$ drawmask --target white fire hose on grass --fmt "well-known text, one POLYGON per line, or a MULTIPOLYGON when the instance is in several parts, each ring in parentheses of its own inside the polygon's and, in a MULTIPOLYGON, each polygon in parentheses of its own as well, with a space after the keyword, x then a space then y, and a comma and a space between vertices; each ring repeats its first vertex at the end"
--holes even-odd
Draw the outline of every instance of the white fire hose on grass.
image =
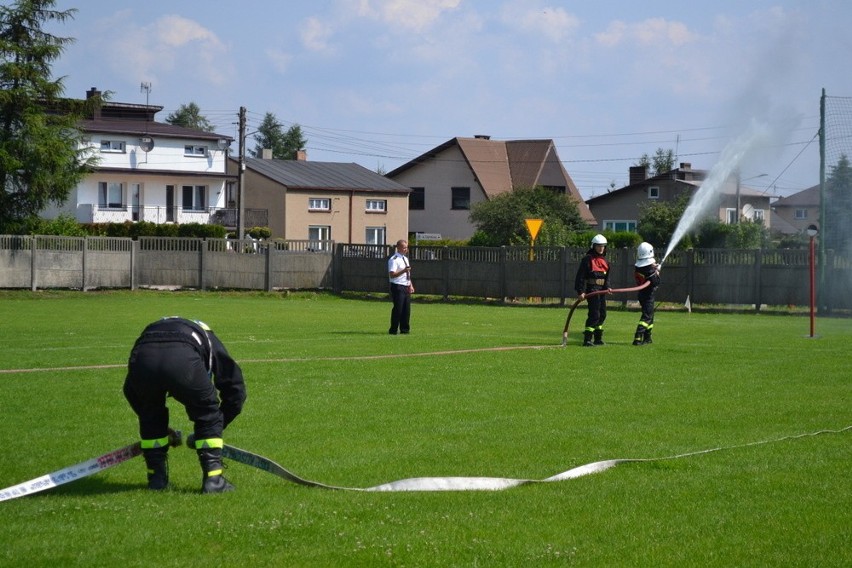
MULTIPOLYGON (((719 447, 664 457, 652 458, 629 458, 598 461, 579 466, 553 476, 540 480, 485 477, 427 477, 409 478, 364 488, 335 486, 304 479, 286 469, 271 459, 225 444, 222 453, 223 457, 267 472, 300 485, 327 489, 368 492, 456 491, 496 491, 527 484, 563 481, 601 472, 623 463, 653 462, 677 459, 720 451, 743 448, 825 434, 838 434, 851 430, 852 425, 836 430, 825 430, 726 447, 719 447)), ((28 495, 81 479, 134 458, 142 453, 138 442, 106 454, 17 485, 0 490, 0 502, 28 495)), ((182 445, 181 432, 171 432, 170 445, 175 446, 182 445)))

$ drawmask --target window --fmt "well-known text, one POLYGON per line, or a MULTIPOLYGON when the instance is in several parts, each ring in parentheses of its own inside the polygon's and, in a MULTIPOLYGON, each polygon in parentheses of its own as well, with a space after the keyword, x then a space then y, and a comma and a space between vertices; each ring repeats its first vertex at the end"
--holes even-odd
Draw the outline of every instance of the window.
POLYGON ((387 200, 374 200, 368 199, 366 202, 366 211, 374 213, 385 213, 387 210, 387 200))
POLYGON ((109 140, 101 140, 100 150, 101 152, 118 153, 125 153, 125 141, 109 140))
POLYGON ((452 192, 451 209, 456 210, 470 210, 470 187, 451 187, 452 192))
POLYGON ((603 223, 603 231, 609 231, 622 232, 626 231, 635 232, 636 230, 637 222, 630 220, 605 220, 603 223))
POLYGON ((316 244, 312 244, 308 246, 308 250, 315 251, 326 251, 330 250, 330 243, 328 242, 331 238, 331 226, 308 226, 308 239, 311 241, 320 241, 316 244))
POLYGON ((365 241, 367 244, 378 245, 382 245, 386 244, 385 235, 385 227, 367 227, 366 230, 365 241))
POLYGON ((409 210, 425 210, 425 187, 412 187, 409 196, 409 210))
POLYGON ((309 211, 330 211, 331 207, 331 200, 328 198, 309 198, 309 203, 308 207, 309 211))
POLYGON ((726 208, 726 224, 736 224, 738 220, 737 209, 733 208, 726 208))
POLYGON ((648 189, 648 198, 651 199, 659 199, 660 194, 659 187, 657 186, 649 186, 648 189))
POLYGON ((797 220, 806 220, 808 217, 807 213, 808 213, 807 209, 796 209, 794 214, 794 218, 797 220))
POLYGON ((185 210, 191 210, 202 211, 206 209, 206 186, 195 186, 189 185, 187 186, 182 186, 182 208, 185 210))
POLYGON ((206 157, 208 153, 208 149, 207 146, 201 145, 185 145, 184 152, 184 156, 201 157, 206 157))
POLYGON ((124 184, 116 182, 98 182, 99 189, 98 193, 99 207, 104 208, 120 209, 124 207, 124 184))
POLYGON ((754 211, 753 220, 756 222, 760 222, 761 224, 765 224, 765 211, 762 209, 755 209, 754 211))

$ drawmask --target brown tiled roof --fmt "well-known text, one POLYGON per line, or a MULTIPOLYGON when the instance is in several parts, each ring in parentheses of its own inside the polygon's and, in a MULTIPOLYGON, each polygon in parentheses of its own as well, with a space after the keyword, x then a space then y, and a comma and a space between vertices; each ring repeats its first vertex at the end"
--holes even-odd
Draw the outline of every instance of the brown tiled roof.
POLYGON ((154 121, 125 120, 117 119, 99 119, 97 120, 82 120, 79 124, 80 129, 88 133, 139 135, 147 134, 189 139, 215 140, 224 139, 232 142, 233 137, 216 133, 182 127, 154 121))
POLYGON ((812 187, 779 199, 773 203, 773 207, 805 207, 809 206, 814 207, 819 206, 820 202, 820 186, 816 185, 812 187))
MULTIPOLYGON (((540 175, 547 161, 551 156, 558 160, 554 143, 550 139, 531 140, 497 141, 484 137, 456 137, 389 172, 387 176, 392 178, 410 168, 434 158, 453 146, 458 146, 467 164, 486 195, 491 198, 516 188, 530 188, 539 185, 540 175)), ((567 184, 566 191, 577 203, 582 218, 589 223, 594 223, 595 219, 563 165, 558 162, 567 184)))

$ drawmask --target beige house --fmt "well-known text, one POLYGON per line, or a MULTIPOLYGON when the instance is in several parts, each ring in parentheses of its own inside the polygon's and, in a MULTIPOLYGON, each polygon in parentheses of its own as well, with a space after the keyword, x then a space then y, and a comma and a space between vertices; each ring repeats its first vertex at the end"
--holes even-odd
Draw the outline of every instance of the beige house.
POLYGON ((779 199, 772 204, 773 218, 773 231, 777 233, 786 234, 802 233, 811 225, 819 226, 820 204, 820 186, 818 185, 779 199))
MULTIPOLYGON (((644 204, 673 201, 685 193, 691 194, 697 191, 707 176, 707 170, 693 170, 690 163, 681 163, 679 168, 648 178, 648 168, 644 166, 632 166, 629 171, 629 185, 589 199, 587 203, 597 222, 596 230, 625 231, 636 231, 644 204)), ((741 184, 733 175, 722 186, 717 197, 712 215, 724 223, 734 224, 741 220, 761 220, 766 227, 770 228, 770 195, 741 184)))
POLYGON ((595 220, 560 160, 552 140, 530 140, 496 141, 487 136, 478 136, 471 138, 453 138, 388 173, 387 177, 411 189, 409 208, 409 230, 413 233, 428 233, 451 239, 469 239, 476 229, 469 219, 471 206, 517 188, 528 188, 542 186, 567 195, 576 200, 581 216, 592 226, 595 220))
MULTIPOLYGON (((360 244, 387 244, 408 236, 408 188, 354 163, 310 162, 304 159, 290 160, 247 158, 245 162, 244 182, 246 211, 262 211, 274 239, 330 241, 360 244)), ((228 172, 234 175, 238 174, 239 162, 231 158, 228 165, 228 172)))

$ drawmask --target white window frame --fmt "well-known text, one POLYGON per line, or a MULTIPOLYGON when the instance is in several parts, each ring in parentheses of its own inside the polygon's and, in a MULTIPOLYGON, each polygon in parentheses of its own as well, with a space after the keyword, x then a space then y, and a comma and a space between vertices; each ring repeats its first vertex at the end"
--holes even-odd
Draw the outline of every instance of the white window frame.
POLYGON ((102 139, 100 142, 100 153, 126 153, 126 144, 124 141, 116 140, 102 139))
POLYGON ((738 212, 736 208, 726 208, 726 224, 736 224, 738 220, 738 212))
POLYGON ((371 199, 366 199, 366 213, 387 213, 387 200, 371 199))
POLYGON ((365 234, 365 243, 373 245, 382 245, 386 244, 386 229, 383 225, 382 227, 366 227, 365 234))
POLYGON ((605 220, 603 223, 603 231, 624 232, 622 231, 636 232, 636 229, 638 222, 634 220, 605 220), (624 228, 619 228, 618 225, 624 225, 624 228))
POLYGON ((330 247, 331 233, 331 226, 325 225, 309 225, 308 230, 308 241, 318 241, 317 245, 309 246, 309 250, 316 251, 328 251, 330 247))
POLYGON ((808 210, 804 208, 798 208, 800 209, 795 209, 794 216, 795 220, 807 220, 808 218, 808 210))
POLYGON ((207 157, 208 153, 208 146, 204 145, 195 145, 189 144, 184 146, 184 157, 207 157))
POLYGON ((765 214, 765 210, 761 209, 754 209, 753 217, 753 221, 755 221, 755 222, 759 221, 760 223, 765 225, 765 220, 766 216, 765 214))
POLYGON ((98 182, 98 201, 100 209, 124 209, 126 202, 125 188, 124 183, 118 182, 98 182))
POLYGON ((331 198, 317 198, 313 197, 308 199, 308 211, 324 211, 326 212, 331 210, 331 198))
POLYGON ((207 204, 206 200, 207 196, 207 186, 201 185, 181 185, 181 206, 184 211, 205 211, 207 208, 207 204), (189 200, 187 198, 187 190, 191 191, 189 200))
POLYGON ((659 199, 660 195, 660 190, 659 186, 648 186, 647 190, 648 192, 648 199, 659 199))

